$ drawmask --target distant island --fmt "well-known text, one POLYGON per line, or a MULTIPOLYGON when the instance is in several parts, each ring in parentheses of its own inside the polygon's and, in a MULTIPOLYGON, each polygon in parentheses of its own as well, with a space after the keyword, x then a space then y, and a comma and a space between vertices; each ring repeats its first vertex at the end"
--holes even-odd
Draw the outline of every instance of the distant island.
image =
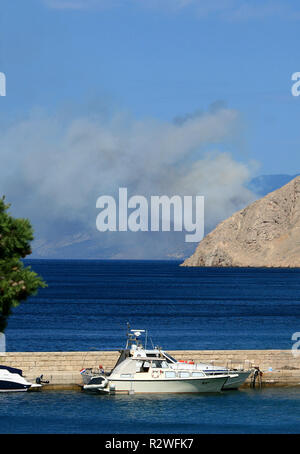
POLYGON ((186 259, 181 266, 230 267, 300 267, 300 175, 287 184, 251 204, 242 210, 237 212, 221 223, 200 242, 193 255, 186 259))

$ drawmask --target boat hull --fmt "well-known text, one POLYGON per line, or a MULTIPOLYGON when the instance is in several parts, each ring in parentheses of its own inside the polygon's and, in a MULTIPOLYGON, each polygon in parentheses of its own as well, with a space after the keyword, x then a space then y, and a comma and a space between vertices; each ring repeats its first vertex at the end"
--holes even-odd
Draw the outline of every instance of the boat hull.
POLYGON ((6 380, 0 380, 0 392, 17 392, 26 391, 30 388, 31 384, 24 384, 10 381, 6 380))
POLYGON ((115 386, 115 392, 152 393, 209 393, 220 392, 228 377, 213 377, 215 378, 193 379, 175 379, 163 380, 159 379, 153 380, 120 379, 109 379, 109 384, 115 386))
POLYGON ((237 376, 233 377, 229 377, 229 378, 223 386, 223 389, 228 389, 226 390, 233 389, 237 389, 244 384, 244 383, 248 377, 250 375, 251 371, 247 371, 243 372, 237 371, 239 372, 235 372, 237 376))

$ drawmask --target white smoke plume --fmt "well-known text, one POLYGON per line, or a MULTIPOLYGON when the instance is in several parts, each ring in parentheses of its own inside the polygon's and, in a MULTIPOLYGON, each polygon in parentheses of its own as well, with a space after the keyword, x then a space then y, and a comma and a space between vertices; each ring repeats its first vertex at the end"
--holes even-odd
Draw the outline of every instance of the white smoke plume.
MULTIPOLYGON (((220 108, 182 117, 181 121, 165 122, 152 119, 136 120, 126 113, 116 113, 107 118, 95 115, 73 118, 65 118, 58 114, 53 116, 37 112, 1 131, 0 144, 2 166, 0 170, 0 194, 5 194, 7 201, 12 203, 13 214, 30 218, 36 231, 35 255, 43 254, 53 256, 59 255, 59 249, 71 245, 80 247, 86 241, 99 241, 97 255, 102 258, 121 255, 128 258, 153 256, 153 240, 158 247, 156 233, 129 233, 101 234, 96 231, 95 222, 97 211, 95 207, 96 199, 101 195, 117 196, 119 187, 127 187, 129 195, 205 195, 205 226, 207 231, 222 220, 254 199, 254 195, 244 186, 250 178, 251 167, 239 161, 226 151, 226 145, 231 148, 239 135, 240 119, 237 111, 220 106, 220 108)), ((163 233, 165 250, 156 251, 158 257, 175 254, 177 250, 184 250, 184 237, 163 233)), ((92 245, 88 255, 84 249, 77 253, 83 257, 92 255, 92 245)))

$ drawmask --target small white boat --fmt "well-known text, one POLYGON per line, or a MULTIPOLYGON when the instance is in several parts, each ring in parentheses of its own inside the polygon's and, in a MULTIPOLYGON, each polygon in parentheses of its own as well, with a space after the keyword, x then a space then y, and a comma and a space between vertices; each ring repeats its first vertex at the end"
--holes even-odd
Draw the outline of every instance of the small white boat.
POLYGON ((22 375, 22 370, 20 369, 0 365, 0 392, 17 392, 26 391, 32 388, 37 388, 42 385, 29 383, 22 375))
POLYGON ((196 368, 190 369, 185 367, 186 365, 175 360, 163 351, 157 348, 151 350, 145 349, 139 339, 140 335, 146 331, 143 330, 130 330, 127 334, 127 341, 126 348, 120 351, 120 356, 115 366, 110 374, 98 373, 86 369, 81 371, 84 383, 83 390, 97 391, 103 393, 127 393, 131 394, 136 393, 205 393, 220 392, 227 381, 231 378, 238 378, 237 374, 226 371, 223 373, 212 373, 196 368))

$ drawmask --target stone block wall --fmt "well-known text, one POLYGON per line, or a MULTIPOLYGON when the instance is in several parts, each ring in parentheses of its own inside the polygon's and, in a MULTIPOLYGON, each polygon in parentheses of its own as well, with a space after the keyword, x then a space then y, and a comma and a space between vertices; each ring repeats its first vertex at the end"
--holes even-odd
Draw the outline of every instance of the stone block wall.
MULTIPOLYGON (((51 384, 47 387, 76 388, 83 382, 79 371, 83 368, 97 368, 101 364, 107 372, 113 368, 120 354, 115 351, 92 351, 88 352, 14 352, 0 353, 0 364, 23 369, 23 375, 30 381, 35 381, 35 378, 43 374, 45 380, 49 380, 51 384)), ((295 386, 300 385, 300 357, 295 358, 290 350, 205 350, 201 351, 191 350, 168 352, 178 360, 190 360, 235 368, 243 367, 248 368, 256 366, 263 372, 263 385, 284 386, 295 386)), ((248 387, 250 382, 248 378, 248 387)))

